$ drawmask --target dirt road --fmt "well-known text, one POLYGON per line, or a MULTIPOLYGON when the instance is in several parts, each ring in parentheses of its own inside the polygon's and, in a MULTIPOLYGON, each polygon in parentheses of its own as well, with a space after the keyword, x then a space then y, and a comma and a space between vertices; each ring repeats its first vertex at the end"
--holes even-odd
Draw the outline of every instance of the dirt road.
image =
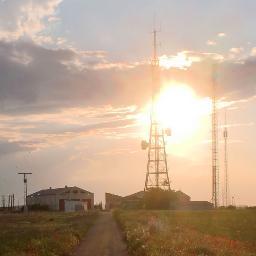
POLYGON ((98 219, 94 225, 88 232, 85 238, 77 249, 74 253, 73 256, 129 256, 126 250, 126 246, 122 239, 120 231, 112 216, 110 212, 105 212, 101 213, 98 219))

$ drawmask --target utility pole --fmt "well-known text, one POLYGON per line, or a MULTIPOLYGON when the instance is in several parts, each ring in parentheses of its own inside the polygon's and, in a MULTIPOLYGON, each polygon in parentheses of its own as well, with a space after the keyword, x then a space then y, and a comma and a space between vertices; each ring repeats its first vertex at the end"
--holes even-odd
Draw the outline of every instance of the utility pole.
POLYGON ((23 175, 24 189, 24 212, 28 210, 27 205, 27 175, 31 175, 33 173, 27 172, 21 172, 17 174, 23 175))
POLYGON ((235 203, 235 198, 236 197, 232 196, 232 204, 231 202, 232 206, 236 206, 235 203))
POLYGON ((225 185, 224 189, 224 193, 225 197, 224 196, 225 203, 226 208, 230 203, 229 196, 229 188, 228 165, 228 148, 227 150, 228 142, 228 137, 227 120, 227 111, 225 108, 225 124, 223 133, 224 141, 224 170, 225 168, 224 177, 224 185, 225 185))
POLYGON ((5 195, 2 195, 2 207, 4 210, 6 205, 5 204, 5 195))
POLYGON ((216 91, 217 84, 216 80, 217 80, 216 66, 213 66, 212 83, 212 202, 215 208, 217 208, 219 204, 218 199, 219 201, 219 175, 218 156, 218 124, 217 103, 217 95, 216 91))
POLYGON ((166 155, 165 142, 165 136, 170 134, 170 129, 164 130, 159 122, 158 117, 156 111, 156 103, 157 97, 160 91, 161 84, 160 83, 160 75, 159 60, 157 54, 157 32, 155 29, 153 32, 153 58, 151 63, 152 71, 152 95, 151 116, 150 133, 149 138, 149 142, 142 141, 142 149, 148 149, 148 155, 147 170, 144 190, 147 191, 153 188, 157 188, 166 190, 170 190, 170 183, 168 173, 167 159, 166 155))

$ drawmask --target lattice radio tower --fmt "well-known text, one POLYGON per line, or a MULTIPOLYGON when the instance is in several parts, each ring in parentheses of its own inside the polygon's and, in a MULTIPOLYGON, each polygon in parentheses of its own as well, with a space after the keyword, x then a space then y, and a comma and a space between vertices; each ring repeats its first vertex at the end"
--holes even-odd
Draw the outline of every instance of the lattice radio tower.
POLYGON ((154 49, 153 52, 153 58, 151 62, 152 70, 152 95, 151 118, 150 129, 149 142, 142 141, 142 149, 147 149, 148 151, 147 171, 144 190, 146 191, 153 188, 157 188, 166 190, 170 190, 170 183, 168 173, 167 159, 166 155, 165 142, 165 136, 170 134, 170 129, 163 129, 160 124, 156 112, 156 102, 160 89, 160 75, 159 60, 157 54, 157 32, 155 29, 153 32, 154 49))
POLYGON ((227 120, 227 111, 225 108, 225 124, 223 133, 224 141, 224 204, 226 207, 230 204, 229 193, 229 184, 228 167, 228 137, 227 120))
POLYGON ((217 80, 216 66, 213 67, 212 86, 212 202, 215 208, 217 208, 219 204, 219 174, 218 155, 218 122, 217 105, 216 86, 217 88, 216 78, 217 80))

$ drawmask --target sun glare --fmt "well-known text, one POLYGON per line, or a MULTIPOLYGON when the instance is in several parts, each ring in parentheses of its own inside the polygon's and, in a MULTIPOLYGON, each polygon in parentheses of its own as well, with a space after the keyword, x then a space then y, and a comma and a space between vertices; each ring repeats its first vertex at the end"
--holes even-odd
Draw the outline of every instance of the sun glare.
MULTIPOLYGON (((155 109, 158 120, 163 128, 170 128, 172 132, 172 135, 170 139, 174 144, 180 144, 187 143, 195 139, 197 135, 201 133, 206 126, 207 121, 211 112, 211 100, 208 98, 199 98, 195 93, 192 88, 188 86, 183 84, 173 83, 169 83, 164 86, 157 99, 155 109)), ((143 130, 148 132, 149 123, 150 103, 144 109, 142 114, 139 118, 139 121, 142 122, 144 127, 143 130)))

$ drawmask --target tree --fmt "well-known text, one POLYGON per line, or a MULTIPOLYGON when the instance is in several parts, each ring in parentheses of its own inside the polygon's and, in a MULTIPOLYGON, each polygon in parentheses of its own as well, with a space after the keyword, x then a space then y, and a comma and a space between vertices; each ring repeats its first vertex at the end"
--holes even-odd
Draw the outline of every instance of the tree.
POLYGON ((176 194, 175 191, 170 190, 170 191, 163 190, 159 188, 153 188, 145 192, 143 200, 144 201, 144 205, 146 209, 173 209, 176 207, 178 199, 176 194))

